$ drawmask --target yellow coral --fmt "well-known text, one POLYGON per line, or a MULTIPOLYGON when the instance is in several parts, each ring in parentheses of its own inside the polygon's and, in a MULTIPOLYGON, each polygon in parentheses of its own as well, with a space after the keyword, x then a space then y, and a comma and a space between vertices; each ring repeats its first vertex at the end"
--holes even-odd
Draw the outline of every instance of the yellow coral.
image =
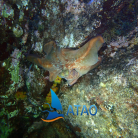
POLYGON ((15 94, 15 98, 18 100, 24 100, 27 96, 26 97, 26 92, 21 92, 17 91, 15 94))
POLYGON ((54 81, 54 83, 60 84, 61 83, 61 79, 58 75, 54 81))
MULTIPOLYGON (((51 88, 55 93, 58 91, 58 86, 56 85, 61 83, 61 78, 58 76, 57 76, 51 88)), ((51 103, 51 93, 50 90, 46 97, 46 103, 52 104, 51 103)), ((49 105, 47 104, 43 104, 43 108, 46 109, 44 108, 49 108, 49 105)))
POLYGON ((58 90, 58 88, 56 84, 52 84, 54 85, 50 88, 56 93, 58 90))

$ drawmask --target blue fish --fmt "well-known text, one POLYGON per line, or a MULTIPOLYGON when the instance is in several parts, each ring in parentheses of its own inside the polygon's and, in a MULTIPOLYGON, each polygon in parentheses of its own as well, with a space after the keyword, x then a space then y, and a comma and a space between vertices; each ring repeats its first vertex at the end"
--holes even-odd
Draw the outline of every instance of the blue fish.
POLYGON ((95 0, 89 0, 91 1, 87 4, 89 5, 95 0))

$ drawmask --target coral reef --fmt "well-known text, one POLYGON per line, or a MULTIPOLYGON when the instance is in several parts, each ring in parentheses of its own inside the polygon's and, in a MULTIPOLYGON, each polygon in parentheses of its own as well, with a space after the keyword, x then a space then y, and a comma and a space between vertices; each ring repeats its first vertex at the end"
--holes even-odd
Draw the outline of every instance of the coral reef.
MULTIPOLYGON (((72 105, 74 111, 75 115, 70 114, 64 118, 69 121, 75 128, 76 124, 81 130, 81 132, 76 132, 77 136, 88 137, 129 137, 138 137, 138 123, 137 125, 138 117, 138 84, 137 86, 138 78, 138 56, 133 53, 138 52, 137 44, 132 47, 129 43, 127 49, 120 49, 116 52, 115 56, 111 59, 104 58, 102 63, 98 68, 93 71, 91 71, 87 74, 78 80, 78 82, 72 88, 68 87, 63 84, 60 88, 61 97, 60 100, 63 107, 64 114, 66 114, 69 105, 72 105), (81 109, 78 110, 78 116, 76 115, 77 109, 73 105, 81 105, 80 109, 85 104, 87 108, 91 105, 96 105, 98 109, 96 116, 88 115, 84 113, 81 117, 81 109), (131 50, 128 47, 130 46, 131 50)), ((125 45, 125 42, 120 43, 119 39, 118 44, 119 42, 122 46, 125 45)), ((135 37, 134 35, 132 41, 135 37)))
MULTIPOLYGON (((19 0, 0 0, 0 85, 0 131, 1 137, 7 138, 8 137, 34 137, 62 137, 128 137, 138 137, 138 112, 138 88, 137 84, 138 54, 138 4, 137 0, 83 0, 19 0), (38 66, 27 61, 26 57, 28 54, 39 55, 40 58, 45 56, 43 49, 44 44, 53 41, 61 48, 71 48, 74 50, 79 49, 86 43, 93 38, 100 35, 103 37, 105 42, 98 53, 98 56, 102 57, 102 64, 97 68, 78 79, 77 83, 70 87, 66 85, 66 81, 57 77, 53 84, 49 80, 49 73, 38 66), (50 97, 49 93, 51 87, 60 98, 62 103, 65 116, 64 120, 59 120, 52 123, 45 123, 41 121, 41 117, 48 114, 41 112, 43 111, 46 100, 50 102, 50 97), (88 116, 84 114, 81 116, 74 116, 69 113, 69 117, 65 115, 69 104, 78 104, 82 105, 84 104, 88 107, 94 103, 98 109, 96 116, 88 116)), ((64 69, 60 76, 67 76, 69 72, 64 69)), ((74 69, 71 73, 71 77, 73 78, 75 73, 74 69)), ((73 107, 74 110, 76 114, 75 108, 73 107)))
POLYGON ((138 35, 137 37, 138 33, 138 27, 135 27, 134 30, 133 30, 130 32, 125 36, 121 36, 117 37, 116 41, 111 41, 107 46, 107 47, 103 53, 105 55, 108 57, 112 57, 113 58, 117 52, 119 48, 120 50, 121 48, 123 49, 127 48, 125 49, 130 49, 134 47, 134 46, 138 44, 138 35))

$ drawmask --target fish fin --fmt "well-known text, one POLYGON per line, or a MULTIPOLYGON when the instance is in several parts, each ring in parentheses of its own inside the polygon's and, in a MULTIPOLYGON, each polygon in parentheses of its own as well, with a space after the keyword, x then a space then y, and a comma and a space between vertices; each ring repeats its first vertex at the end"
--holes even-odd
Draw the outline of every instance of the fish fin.
POLYGON ((71 86, 75 83, 76 83, 79 77, 73 80, 68 80, 67 83, 71 86))
POLYGON ((40 60, 40 58, 30 55, 26 57, 28 61, 33 62, 33 63, 38 65, 41 66, 42 66, 40 60))
POLYGON ((81 76, 85 74, 96 67, 100 64, 102 60, 101 57, 98 57, 98 62, 93 65, 86 67, 88 66, 81 68, 76 68, 76 70, 80 75, 81 76))
POLYGON ((76 62, 80 62, 82 65, 87 66, 93 65, 97 63, 98 61, 98 50, 101 48, 104 41, 102 37, 100 36, 98 36, 92 39, 88 42, 82 47, 78 50, 78 57, 80 58, 77 58, 76 62))
POLYGON ((104 42, 103 38, 100 36, 98 36, 94 38, 89 41, 89 47, 91 47, 91 49, 95 52, 93 53, 97 53, 102 46, 102 45, 104 42))
POLYGON ((69 80, 67 80, 67 82, 71 87, 75 82, 76 84, 76 82, 80 76, 84 75, 85 74, 91 70, 92 69, 93 69, 98 66, 101 62, 101 58, 99 56, 98 58, 98 62, 95 64, 91 66, 84 69, 78 70, 77 70, 80 75, 75 79, 69 80))
POLYGON ((102 37, 100 36, 98 36, 94 38, 89 41, 83 46, 80 48, 75 50, 71 49, 61 49, 61 58, 65 59, 65 61, 72 61, 76 60, 76 62, 79 62, 84 61, 85 63, 85 65, 89 66, 89 65, 97 63, 98 59, 98 51, 101 47, 104 41, 102 37))
POLYGON ((44 68, 44 69, 49 71, 49 70, 53 69, 53 65, 45 58, 38 58, 34 56, 30 55, 28 57, 27 55, 27 60, 34 63, 35 64, 44 68))
POLYGON ((102 59, 101 57, 98 57, 98 62, 96 64, 92 65, 90 70, 94 69, 96 67, 101 63, 102 59))
POLYGON ((54 48, 56 48, 56 43, 53 41, 50 42, 45 44, 43 48, 44 51, 48 56, 49 54, 53 49, 54 48))

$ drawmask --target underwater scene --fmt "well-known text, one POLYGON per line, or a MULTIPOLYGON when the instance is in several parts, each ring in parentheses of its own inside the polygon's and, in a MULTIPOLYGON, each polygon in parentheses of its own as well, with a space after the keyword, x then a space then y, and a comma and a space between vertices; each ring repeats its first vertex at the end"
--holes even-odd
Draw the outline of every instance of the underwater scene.
POLYGON ((138 0, 0 0, 0 138, 138 138, 138 0))

